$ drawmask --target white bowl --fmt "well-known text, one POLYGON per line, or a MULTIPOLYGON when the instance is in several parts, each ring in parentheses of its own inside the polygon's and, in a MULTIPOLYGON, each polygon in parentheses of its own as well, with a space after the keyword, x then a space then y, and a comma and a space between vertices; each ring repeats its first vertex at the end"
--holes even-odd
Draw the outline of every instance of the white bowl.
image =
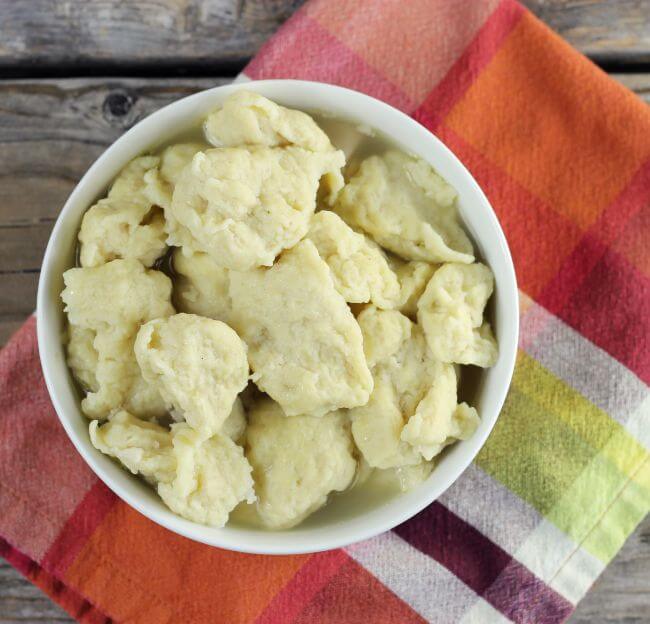
POLYGON ((54 406, 63 426, 75 447, 98 477, 123 500, 150 519, 174 532, 203 543, 237 551, 272 554, 313 552, 341 547, 386 531, 410 518, 440 496, 463 472, 481 449, 494 425, 504 402, 514 368, 518 335, 518 300, 516 280, 509 248, 493 210, 478 184, 452 152, 424 127, 393 107, 359 92, 321 83, 287 80, 267 80, 217 87, 182 99, 154 113, 133 127, 105 151, 83 177, 68 199, 55 224, 44 257, 37 298, 38 343, 45 380, 54 406), (499 345, 499 360, 493 368, 483 371, 473 401, 481 416, 481 424, 472 437, 449 448, 429 478, 416 489, 388 500, 358 494, 332 503, 300 526, 286 531, 274 532, 233 526, 217 529, 199 525, 173 514, 151 489, 91 445, 88 433, 88 421, 80 411, 78 392, 66 364, 62 338, 64 317, 60 294, 63 287, 62 273, 73 264, 76 238, 83 213, 106 189, 119 170, 133 158, 170 139, 187 127, 191 127, 233 92, 243 88, 256 91, 285 106, 301 109, 325 111, 333 115, 378 129, 404 149, 428 161, 458 192, 460 214, 481 256, 495 273, 496 287, 491 305, 495 331, 499 345))

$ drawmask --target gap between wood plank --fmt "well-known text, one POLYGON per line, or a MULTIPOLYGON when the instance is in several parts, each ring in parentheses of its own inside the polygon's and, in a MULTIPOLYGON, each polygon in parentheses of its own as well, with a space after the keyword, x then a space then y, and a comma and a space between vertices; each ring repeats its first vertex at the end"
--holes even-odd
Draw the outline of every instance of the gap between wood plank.
MULTIPOLYGON (((190 65, 186 62, 175 63, 157 62, 151 65, 144 63, 100 63, 60 64, 55 66, 39 63, 22 66, 6 66, 0 63, 0 74, 4 80, 67 78, 138 78, 142 79, 173 78, 235 78, 246 66, 250 59, 239 59, 225 62, 193 61, 190 65)), ((587 56, 593 63, 607 73, 650 73, 650 63, 643 57, 638 61, 626 55, 608 54, 595 54, 587 56)))
POLYGON ((112 77, 150 79, 163 78, 235 78, 249 62, 250 58, 242 58, 215 62, 203 60, 197 60, 190 63, 186 61, 157 61, 151 64, 143 63, 81 62, 83 63, 49 65, 45 62, 19 66, 7 65, 0 63, 0 75, 5 79, 94 78, 114 78, 112 77))

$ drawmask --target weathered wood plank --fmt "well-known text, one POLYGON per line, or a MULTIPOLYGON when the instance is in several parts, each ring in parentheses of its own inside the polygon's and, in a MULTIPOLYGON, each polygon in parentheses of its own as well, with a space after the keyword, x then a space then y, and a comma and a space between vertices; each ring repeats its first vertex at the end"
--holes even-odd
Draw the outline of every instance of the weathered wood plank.
POLYGON ((48 240, 52 224, 48 222, 39 222, 34 223, 0 227, 0 274, 8 272, 36 272, 40 268, 45 247, 48 240))
POLYGON ((612 77, 625 86, 637 94, 643 100, 650 105, 650 73, 636 74, 638 73, 632 73, 628 74, 611 74, 612 77))
POLYGON ((106 67, 119 68, 126 64, 141 67, 152 67, 159 71, 171 67, 182 69, 185 64, 193 63, 212 68, 234 63, 238 67, 258 49, 296 9, 304 0, 155 0, 115 2, 110 0, 34 0, 27 2, 0 2, 0 65, 13 68, 29 65, 33 70, 67 67, 106 67))
POLYGON ((21 271, 12 272, 3 269, 0 273, 0 322, 14 322, 20 319, 26 319, 34 310, 36 306, 36 295, 39 275, 38 271, 25 272, 21 271))
MULTIPOLYGON (((0 317, 0 348, 6 344, 14 333, 20 328, 25 321, 27 317, 21 315, 21 316, 13 319, 0 317)), ((2 610, 0 606, 0 611, 2 610)))
MULTIPOLYGON (((303 0, 156 0, 114 2, 109 0, 32 0, 28 2, 0 2, 0 69, 26 75, 86 73, 99 68, 113 73, 154 72, 159 75, 168 72, 219 73, 226 69, 235 72, 301 4, 303 0)), ((650 30, 647 26, 648 14, 647 0, 522 0, 526 5, 577 48, 600 61, 633 64, 650 62, 650 30)))
POLYGON ((648 27, 650 11, 648 0, 521 0, 526 6, 576 48, 585 54, 602 63, 639 64, 650 62, 650 28, 648 27))

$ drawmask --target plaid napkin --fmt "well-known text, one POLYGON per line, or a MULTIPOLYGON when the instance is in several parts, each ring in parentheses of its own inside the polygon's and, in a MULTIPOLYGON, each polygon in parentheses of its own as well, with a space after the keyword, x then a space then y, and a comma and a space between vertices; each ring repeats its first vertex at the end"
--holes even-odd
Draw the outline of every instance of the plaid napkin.
POLYGON ((465 162, 491 199, 510 242, 521 288, 521 346, 512 389, 496 428, 474 463, 443 497, 396 530, 348 548, 314 555, 270 557, 232 553, 194 543, 153 524, 115 497, 88 469, 65 436, 47 396, 38 361, 34 320, 29 320, 0 354, 0 529, 2 554, 81 622, 185 623, 313 623, 518 622, 555 623, 565 620, 650 507, 650 406, 646 385, 650 380, 649 237, 650 217, 650 113, 642 103, 563 42, 523 8, 512 0, 360 0, 313 0, 304 6, 260 52, 244 73, 250 78, 295 77, 337 83, 369 93, 405 111, 438 135, 465 162))

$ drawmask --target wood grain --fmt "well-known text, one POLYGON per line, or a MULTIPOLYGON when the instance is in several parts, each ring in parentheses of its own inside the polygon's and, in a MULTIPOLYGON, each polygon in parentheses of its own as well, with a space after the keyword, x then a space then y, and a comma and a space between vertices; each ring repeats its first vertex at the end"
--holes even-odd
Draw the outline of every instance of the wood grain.
POLYGON ((204 73, 223 67, 240 67, 301 4, 303 0, 152 0, 117 2, 110 0, 32 0, 28 2, 0 2, 0 66, 7 68, 30 68, 37 72, 54 68, 59 72, 70 69, 75 72, 93 67, 124 69, 127 65, 133 68, 154 68, 159 72, 171 68, 182 71, 187 63, 202 64, 204 73))
MULTIPOLYGON (((162 74, 191 72, 206 75, 227 71, 234 73, 257 51, 262 43, 302 4, 302 0, 150 0, 115 2, 111 0, 45 0, 11 1, 0 2, 0 70, 24 76, 67 75, 87 75, 94 70, 119 74, 144 72, 162 74)), ((648 26, 648 0, 523 0, 526 5, 579 50, 601 62, 632 65, 650 62, 650 30, 648 26)))
POLYGON ((650 63, 650 3, 646 0, 522 0, 535 14, 579 50, 596 61, 605 64, 628 65, 650 63))

